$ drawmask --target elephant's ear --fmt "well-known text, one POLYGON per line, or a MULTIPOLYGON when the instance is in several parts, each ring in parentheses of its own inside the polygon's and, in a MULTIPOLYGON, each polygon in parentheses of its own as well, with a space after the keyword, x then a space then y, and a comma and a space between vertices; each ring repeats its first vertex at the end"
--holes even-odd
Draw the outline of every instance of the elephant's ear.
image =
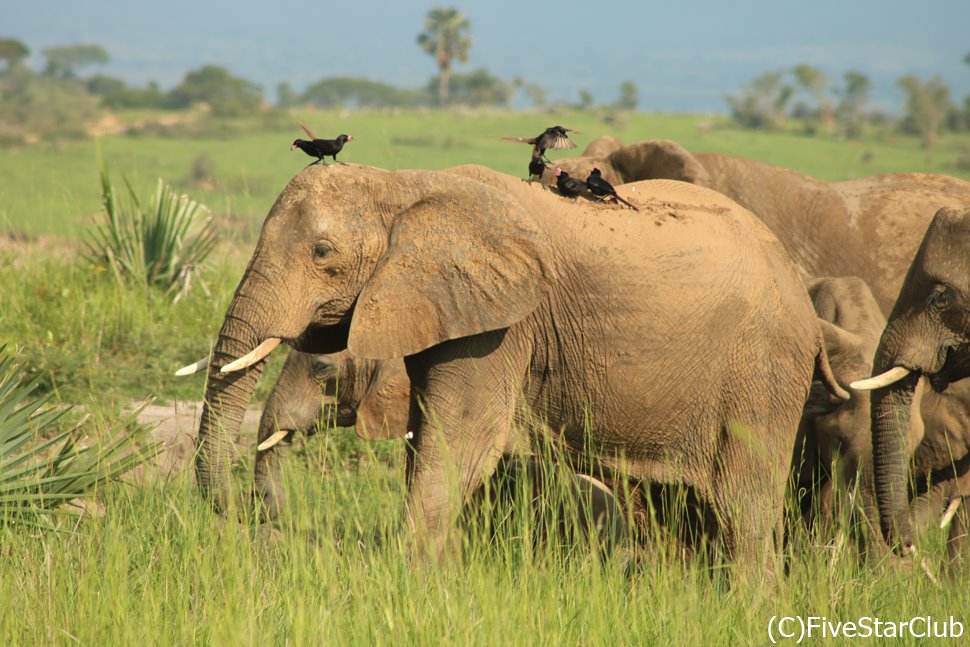
POLYGON ((407 434, 410 402, 410 382, 401 360, 380 361, 374 376, 357 408, 356 423, 356 431, 362 439, 372 440, 403 438, 407 434))
POLYGON ((624 183, 653 179, 667 179, 683 181, 708 187, 710 183, 708 174, 702 164, 690 153, 677 143, 667 140, 649 140, 625 146, 609 155, 609 162, 622 177, 624 183))
MULTIPOLYGON (((824 351, 827 356, 832 373, 839 384, 846 384, 871 374, 871 363, 867 362, 863 352, 863 342, 859 336, 827 321, 819 317, 818 322, 821 329, 825 346, 824 351)), ((844 400, 833 396, 817 370, 805 406, 805 412, 814 415, 823 415, 829 413, 843 404, 844 400)))
POLYGON ((420 198, 402 211, 390 217, 388 249, 357 299, 352 318, 347 348, 356 356, 372 359, 387 359, 411 355, 442 342, 509 326, 526 318, 541 302, 556 274, 551 249, 545 236, 522 206, 501 190, 476 181, 439 173, 432 179, 419 183, 420 198))

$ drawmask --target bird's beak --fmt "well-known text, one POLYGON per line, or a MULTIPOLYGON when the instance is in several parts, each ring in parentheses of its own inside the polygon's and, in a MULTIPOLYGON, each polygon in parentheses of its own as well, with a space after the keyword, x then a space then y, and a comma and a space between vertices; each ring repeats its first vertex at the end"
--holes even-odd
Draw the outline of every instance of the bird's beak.
POLYGON ((348 135, 347 140, 350 141, 354 140, 354 137, 352 135, 348 135))
POLYGON ((291 151, 295 149, 296 147, 297 149, 297 145, 295 143, 291 145, 291 151))

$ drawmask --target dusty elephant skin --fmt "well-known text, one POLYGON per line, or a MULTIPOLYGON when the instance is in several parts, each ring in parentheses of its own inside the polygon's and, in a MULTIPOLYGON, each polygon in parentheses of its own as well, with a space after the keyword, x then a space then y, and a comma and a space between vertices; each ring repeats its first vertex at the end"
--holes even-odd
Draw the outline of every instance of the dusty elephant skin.
MULTIPOLYGON (((624 146, 614 138, 602 138, 591 143, 582 157, 559 160, 556 165, 581 178, 595 165, 613 185, 642 180, 663 178, 685 181, 711 188, 724 194, 759 217, 785 246, 804 276, 858 276, 870 287, 884 313, 888 313, 898 294, 907 268, 933 215, 940 207, 965 208, 970 202, 970 183, 946 175, 918 173, 892 173, 839 182, 822 181, 787 169, 744 158, 715 153, 691 153, 674 142, 664 140, 646 141, 624 146)), ((548 174, 543 181, 555 182, 548 174)))
POLYGON ((308 167, 288 184, 266 219, 256 250, 229 306, 209 368, 197 467, 200 488, 219 505, 229 500, 228 433, 236 426, 263 362, 233 374, 220 369, 270 339, 282 338, 300 351, 319 353, 348 349, 354 356, 371 359, 404 357, 412 394, 408 427, 415 435, 408 465, 407 527, 416 556, 438 557, 463 500, 491 473, 519 429, 534 429, 578 455, 589 449, 606 465, 654 482, 680 482, 695 489, 716 514, 729 556, 747 565, 767 565, 771 532, 779 516, 798 418, 816 365, 826 367, 817 320, 795 270, 782 246, 753 216, 719 194, 680 182, 656 181, 629 185, 620 191, 642 209, 639 214, 591 204, 573 205, 539 188, 477 166, 441 172, 390 172, 351 165, 338 168, 308 167))
MULTIPOLYGON (((911 553, 913 546, 913 527, 907 511, 907 467, 906 428, 910 420, 910 408, 920 376, 925 376, 936 393, 962 388, 958 381, 970 375, 970 227, 970 212, 942 208, 934 217, 913 260, 880 342, 874 361, 874 373, 884 374, 896 368, 895 382, 872 393, 872 433, 875 482, 882 530, 887 542, 902 554, 911 553)), ((968 447, 965 418, 958 433, 945 439, 958 490, 963 490, 959 483, 966 481, 968 447)), ((965 520, 961 520, 957 527, 965 527, 965 520)), ((957 491, 962 496, 968 491, 957 491)))

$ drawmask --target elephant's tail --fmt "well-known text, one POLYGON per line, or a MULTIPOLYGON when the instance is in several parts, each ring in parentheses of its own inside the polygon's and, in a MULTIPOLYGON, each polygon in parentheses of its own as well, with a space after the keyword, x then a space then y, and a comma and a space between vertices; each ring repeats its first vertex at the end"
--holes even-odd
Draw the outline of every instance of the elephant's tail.
POLYGON ((827 354, 825 341, 820 327, 817 332, 814 380, 819 380, 832 395, 843 400, 849 400, 851 396, 843 387, 839 385, 832 371, 827 354))

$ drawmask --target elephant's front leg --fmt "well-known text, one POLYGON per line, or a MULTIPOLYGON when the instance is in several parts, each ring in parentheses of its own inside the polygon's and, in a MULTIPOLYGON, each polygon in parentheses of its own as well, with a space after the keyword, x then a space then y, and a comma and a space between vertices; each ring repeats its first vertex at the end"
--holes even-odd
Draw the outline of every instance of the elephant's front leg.
POLYGON ((409 462, 409 488, 406 511, 410 554, 417 560, 440 561, 448 542, 448 535, 469 496, 493 473, 510 440, 515 405, 524 372, 525 352, 512 346, 505 331, 496 331, 446 342, 407 359, 406 363, 412 386, 412 403, 410 428, 416 430, 409 462))

